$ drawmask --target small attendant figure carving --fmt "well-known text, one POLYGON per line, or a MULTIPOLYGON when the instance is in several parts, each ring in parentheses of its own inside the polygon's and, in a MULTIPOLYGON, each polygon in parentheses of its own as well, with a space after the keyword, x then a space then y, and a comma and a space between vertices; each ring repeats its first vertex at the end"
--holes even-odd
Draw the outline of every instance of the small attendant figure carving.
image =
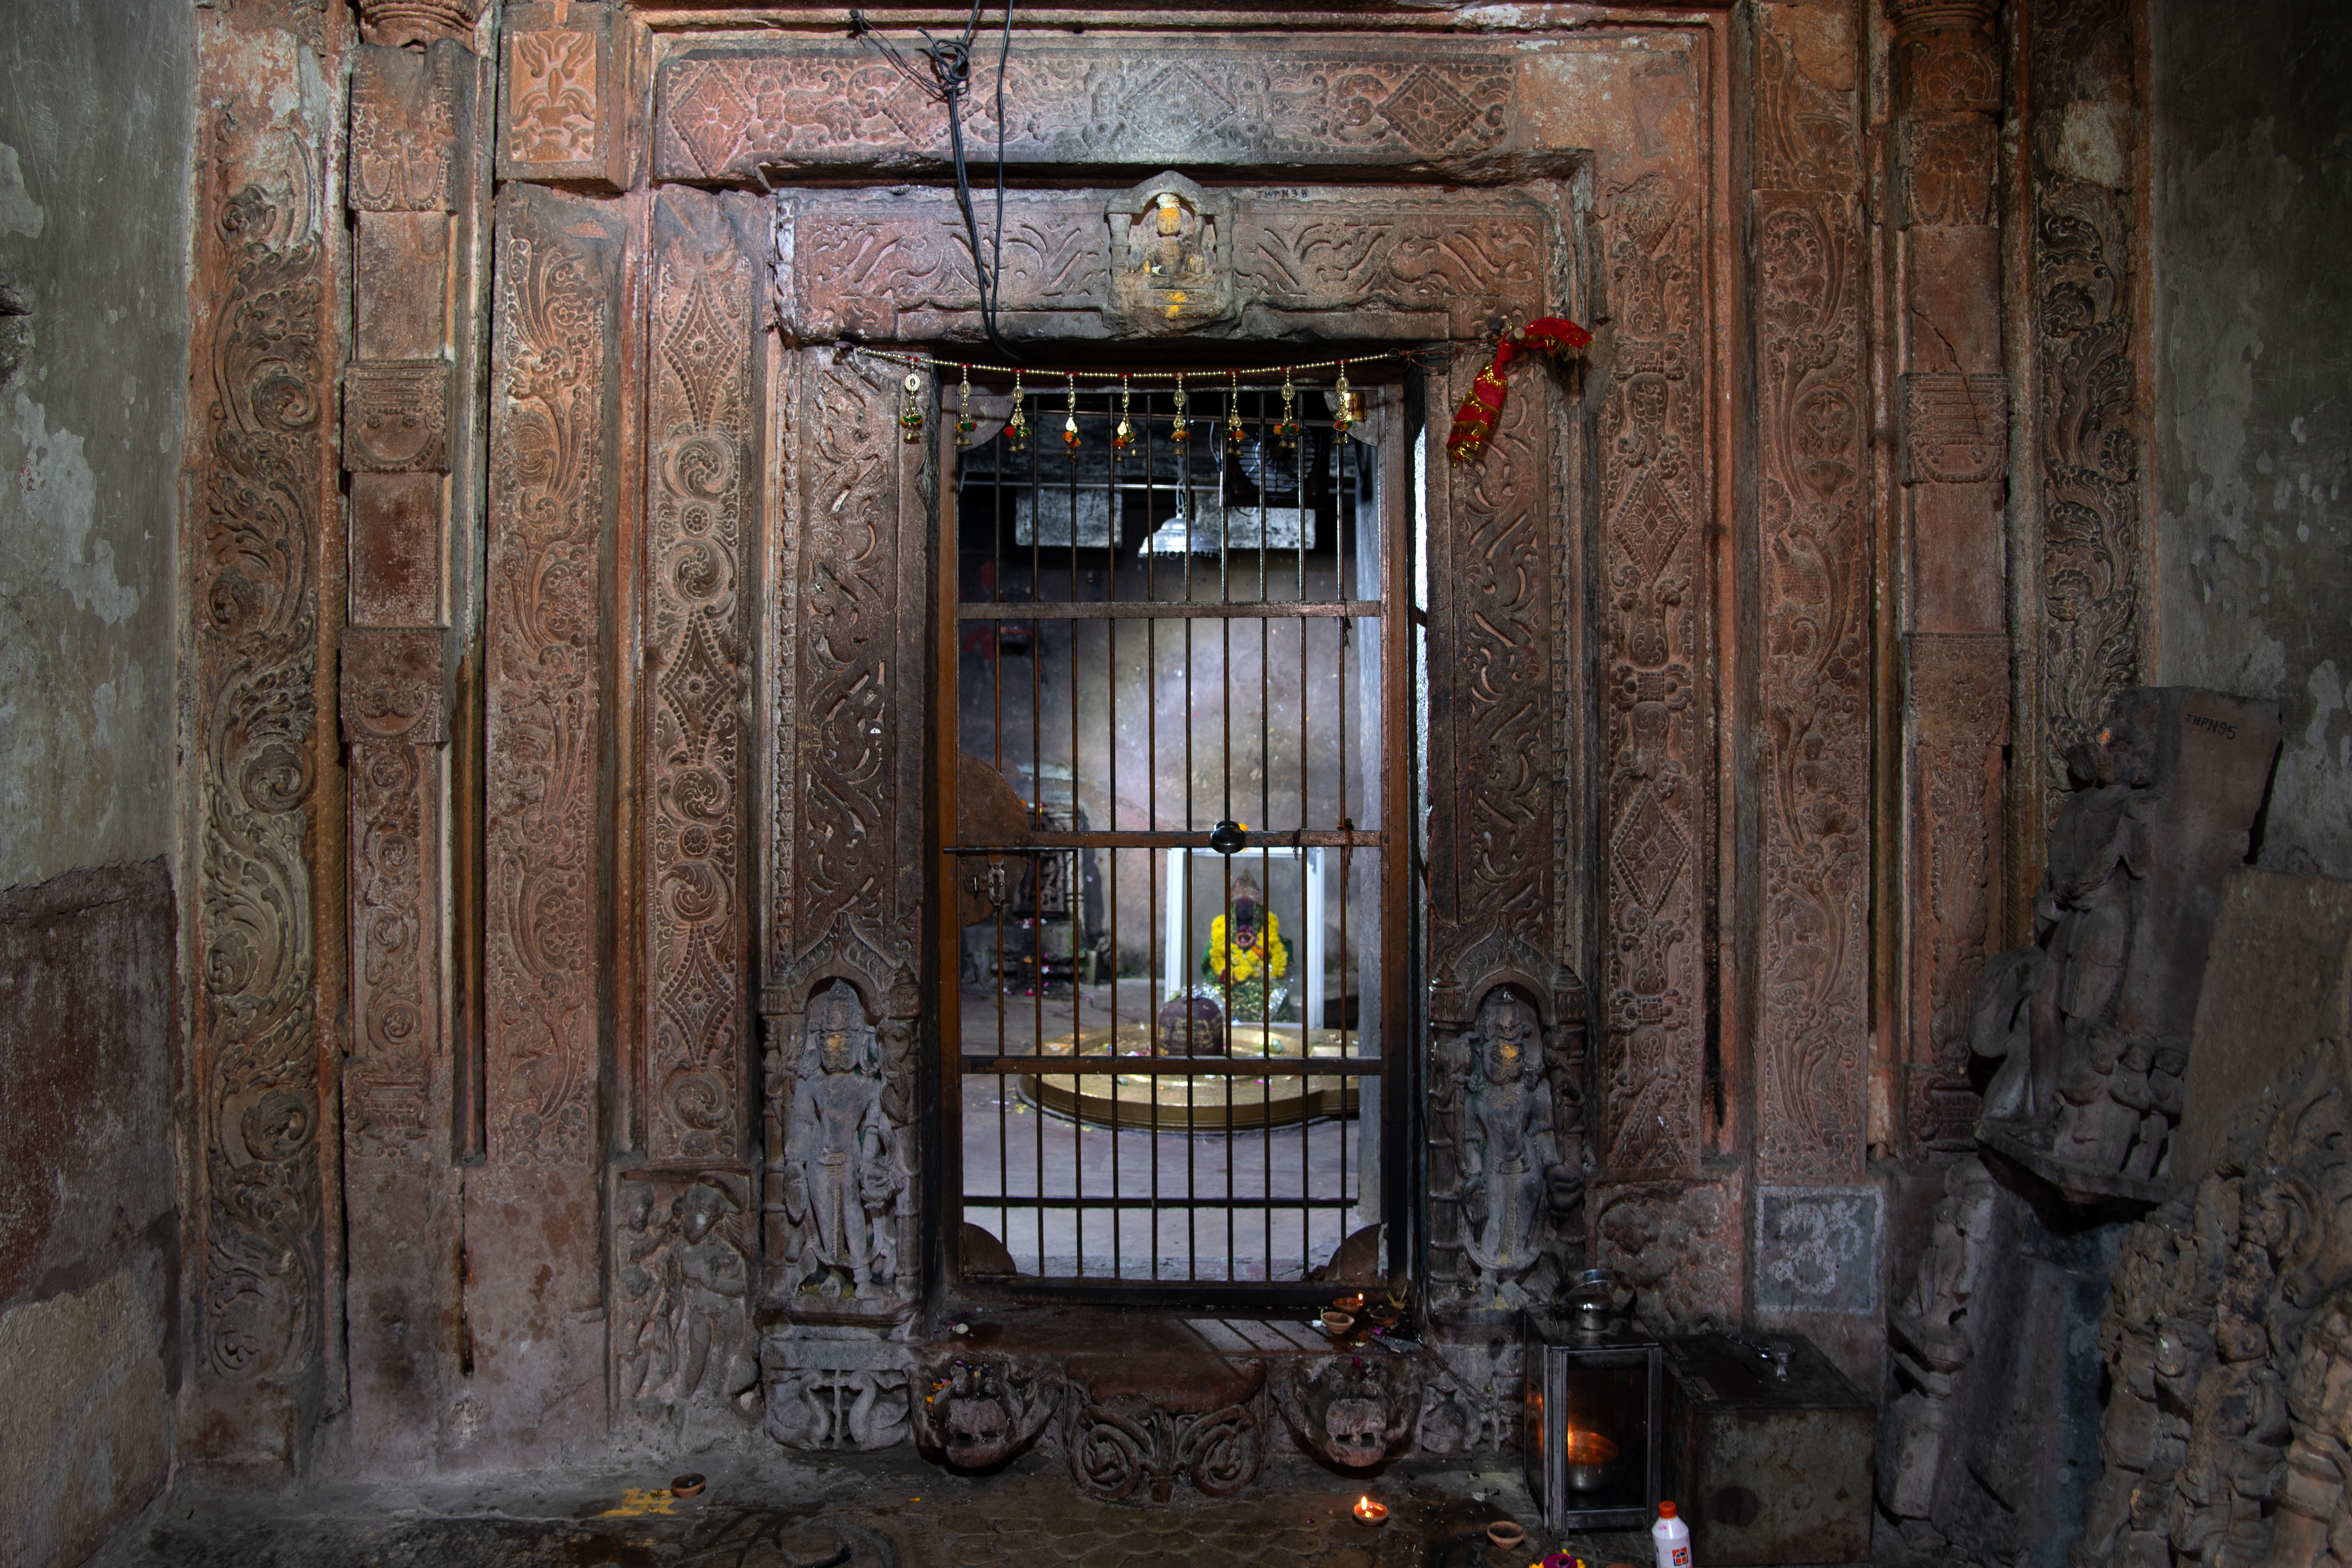
POLYGON ((887 1285, 897 1273, 888 1218, 905 1184, 898 1171, 894 1131, 884 1112, 882 1079, 875 1037, 854 987, 837 980, 811 1005, 787 1132, 785 1208, 796 1230, 787 1258, 809 1265, 798 1289, 833 1297, 870 1295, 877 1279, 887 1285))
POLYGON ((1465 1249, 1479 1270, 1477 1294, 1494 1293, 1501 1306, 1519 1308, 1532 1300, 1525 1278, 1543 1258, 1539 1233, 1548 1184, 1565 1170, 1555 1138, 1551 1097, 1545 1083, 1534 1010, 1508 990, 1496 989, 1486 997, 1465 1042, 1476 1070, 1464 1095, 1459 1184, 1466 1226, 1465 1249))
POLYGON ((719 1226, 724 1215, 740 1212, 740 1205, 725 1191, 706 1182, 690 1186, 674 1202, 672 1214, 675 1312, 674 1340, 681 1362, 677 1393, 682 1400, 706 1394, 716 1399, 730 1399, 750 1390, 758 1375, 754 1359, 743 1353, 743 1322, 751 1274, 747 1258, 719 1226))
POLYGON ((633 1399, 654 1394, 668 1382, 676 1363, 669 1301, 662 1276, 668 1234, 656 1225, 657 1200, 651 1187, 631 1183, 623 1188, 625 1218, 618 1243, 623 1258, 618 1275, 625 1321, 637 1325, 621 1356, 623 1394, 633 1399))
POLYGON ((622 1189, 626 1210, 618 1244, 625 1249, 618 1279, 627 1322, 635 1326, 621 1362, 624 1395, 675 1406, 700 1398, 715 1404, 731 1399, 751 1388, 758 1371, 745 1346, 744 1315, 749 1298, 750 1267, 744 1252, 724 1231, 726 1216, 742 1212, 736 1198, 710 1182, 696 1182, 675 1198, 666 1223, 656 1224, 656 1198, 651 1187, 632 1182, 622 1189))

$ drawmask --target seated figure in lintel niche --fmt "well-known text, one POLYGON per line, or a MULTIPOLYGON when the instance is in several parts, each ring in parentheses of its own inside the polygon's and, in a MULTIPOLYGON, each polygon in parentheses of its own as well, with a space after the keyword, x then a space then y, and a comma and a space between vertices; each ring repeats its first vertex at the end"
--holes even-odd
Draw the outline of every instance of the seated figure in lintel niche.
POLYGON ((1245 873, 1234 879, 1230 892, 1230 917, 1221 914, 1213 921, 1210 938, 1200 964, 1201 977, 1211 985, 1226 1018, 1238 1025, 1293 1019, 1288 985, 1282 984, 1290 965, 1289 947, 1280 934, 1277 917, 1265 906, 1263 893, 1255 879, 1245 873))

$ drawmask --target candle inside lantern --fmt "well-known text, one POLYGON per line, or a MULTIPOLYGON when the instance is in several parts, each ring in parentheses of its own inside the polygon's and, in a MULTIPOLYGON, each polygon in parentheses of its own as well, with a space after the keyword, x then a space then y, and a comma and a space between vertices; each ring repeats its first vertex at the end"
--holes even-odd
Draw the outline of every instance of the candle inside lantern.
POLYGON ((1363 1495, 1353 1507, 1352 1511, 1357 1521, 1367 1525, 1378 1525, 1384 1522, 1389 1513, 1388 1507, 1363 1495))

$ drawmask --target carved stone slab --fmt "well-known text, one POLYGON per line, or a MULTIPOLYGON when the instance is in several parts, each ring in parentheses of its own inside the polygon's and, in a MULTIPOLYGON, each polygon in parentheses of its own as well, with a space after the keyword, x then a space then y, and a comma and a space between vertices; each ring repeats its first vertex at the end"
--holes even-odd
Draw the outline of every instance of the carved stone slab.
POLYGON ((1996 374, 1964 374, 1957 372, 1912 372, 1902 376, 1904 402, 1903 447, 1906 482, 1971 483, 1995 478, 2006 470, 2008 411, 2006 377, 1996 374))
POLYGON ((1774 1180, 1857 1180, 1866 1145, 1865 1080, 1869 1066, 1869 918, 1871 519, 1865 490, 1866 392, 1864 337, 1865 250, 1858 195, 1860 167, 1848 162, 1843 192, 1758 194, 1757 392, 1762 599, 1760 802, 1764 910, 1756 1132, 1759 1173, 1774 1180))
POLYGON ((474 55, 460 44, 444 38, 425 50, 362 45, 354 54, 351 90, 351 121, 346 200, 353 209, 365 211, 452 211, 456 207, 457 163, 463 140, 473 131, 474 55))
POLYGON ((750 641, 745 626, 761 486, 757 462, 765 210, 756 198, 677 190, 654 203, 645 593, 646 985, 643 1100, 646 1153, 656 1164, 745 1162, 750 1124, 748 758, 743 730, 750 679, 750 641))
MULTIPOLYGON (((1417 191, 1384 194, 1221 189, 1205 222, 1218 226, 1209 265, 1222 300, 1216 312, 1156 316, 1149 329, 1254 337, 1473 336, 1504 314, 1524 320, 1552 307, 1549 291, 1559 223, 1539 201, 1514 193, 1417 191)), ((778 309, 788 331, 807 342, 835 337, 979 340, 978 297, 960 216, 943 194, 806 190, 777 197, 778 309)), ((1008 193, 999 302, 1007 335, 1027 339, 1102 338, 1140 331, 1123 282, 1137 252, 1123 216, 1111 236, 1098 198, 1053 192, 1008 193)))
POLYGON ((617 5, 530 2, 510 6, 503 13, 500 103, 496 166, 499 179, 560 181, 618 190, 628 185, 631 163, 628 138, 632 53, 625 13, 617 5))
POLYGON ((343 464, 352 472, 446 471, 449 466, 453 381, 450 364, 442 359, 405 361, 354 361, 344 369, 343 464))
MULTIPOLYGON (((1012 52, 1003 99, 1020 116, 1006 127, 1007 161, 1096 165, 1287 167, 1349 164, 1405 167, 1474 161, 1506 145, 1513 128, 1516 41, 1427 38, 1410 49, 1375 37, 1129 34, 1096 38, 1025 34, 1012 52)), ((654 126, 655 172, 662 180, 751 182, 757 171, 800 172, 865 166, 901 169, 936 164, 949 153, 945 109, 861 42, 798 37, 684 47, 669 53, 656 71, 654 126)), ((966 144, 995 151, 993 58, 976 67, 965 120, 966 144)))
POLYGON ((1756 1304, 1759 1313, 1832 1313, 1867 1317, 1879 1309, 1884 1194, 1875 1185, 1787 1187, 1768 1185, 1759 1188, 1755 1243, 1756 1304))
POLYGON ((1917 634, 1907 639, 1909 706, 1911 710, 1912 889, 1907 914, 1911 993, 1905 1097, 1908 1135, 1916 1147, 1953 1152, 1972 1148, 1979 1101, 1969 1077, 1969 1005, 1983 969, 1999 906, 2003 746, 2007 737, 2011 693, 2008 637, 1917 634))
POLYGON ((602 656, 611 591, 602 569, 614 523, 624 219, 596 203, 511 184, 499 197, 486 620, 485 1085, 488 1164, 467 1181, 468 1215, 531 1214, 530 1225, 503 1224, 499 1245, 471 1253, 467 1308, 478 1347, 472 1386, 485 1436, 546 1440, 602 1427, 604 1354, 599 1124, 607 953, 599 862, 606 853, 597 782, 610 723, 602 656))
MULTIPOLYGON (((2045 528, 2039 573, 2038 687, 2044 728, 2041 763, 2043 824, 2055 819, 2067 794, 2066 753, 2094 734, 2115 695, 2138 679, 2149 611, 2146 588, 2152 568, 2147 467, 2139 459, 2147 437, 2147 366, 2135 358, 2147 334, 2137 312, 2147 237, 2137 231, 2136 193, 2077 177, 2063 142, 2065 116, 2042 112, 2025 141, 2032 165, 2032 355, 2039 448, 2033 455, 2043 517, 2066 517, 2064 529, 2045 528)), ((2133 13, 2073 0, 2033 0, 2028 100, 2035 104, 2099 103, 2127 116, 2135 112, 2133 13)), ((1952 94, 1978 93, 1969 107, 1986 107, 1971 78, 1954 78, 1952 94)), ((1987 85, 1997 104, 1998 71, 1987 85)))
POLYGON ((184 519, 186 746, 183 928, 187 946, 189 1172, 187 1413, 213 1462, 290 1466, 323 1390, 329 1346, 342 1342, 331 1211, 340 1152, 322 1148, 321 1019, 340 1005, 334 958, 322 956, 319 922, 341 868, 321 830, 324 809, 343 790, 334 725, 320 713, 321 645, 334 611, 320 595, 338 497, 330 426, 342 314, 334 294, 341 226, 323 207, 337 110, 322 85, 341 73, 331 50, 321 58, 293 8, 265 5, 196 18, 200 80, 184 519))
POLYGON ((750 1299, 756 1274, 756 1221, 749 1178, 741 1173, 653 1172, 639 1169, 613 1172, 610 1250, 613 1287, 609 1342, 615 1413, 700 1433, 715 1420, 733 1424, 739 1400, 758 1383, 759 1357, 751 1325, 750 1299))
POLYGON ((1702 539, 1711 509, 1704 348, 1687 288, 1702 265, 1696 194, 1676 178, 1654 174, 1614 195, 1604 237, 1616 323, 1600 420, 1600 626, 1605 686, 1601 696, 1601 844, 1604 879, 1600 1003, 1603 1029, 1597 1070, 1602 1100, 1599 1153, 1612 1177, 1695 1174, 1702 1153, 1706 1020, 1710 1005, 1704 930, 1713 876, 1713 762, 1716 730, 1706 671, 1714 613, 1702 539))
POLYGON ((798 1327, 768 1331, 760 1348, 764 1394, 764 1431, 782 1445, 797 1449, 864 1451, 897 1446, 909 1436, 909 1392, 914 1347, 859 1329, 798 1327))

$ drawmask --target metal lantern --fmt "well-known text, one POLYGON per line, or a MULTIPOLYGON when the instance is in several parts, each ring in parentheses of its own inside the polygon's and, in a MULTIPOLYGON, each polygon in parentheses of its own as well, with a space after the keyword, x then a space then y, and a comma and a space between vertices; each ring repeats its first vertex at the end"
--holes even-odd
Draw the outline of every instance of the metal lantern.
POLYGON ((1651 1523, 1660 1494, 1663 1446, 1663 1372, 1661 1342, 1629 1325, 1620 1314, 1631 1292, 1614 1271, 1592 1270, 1572 1281, 1563 1310, 1526 1314, 1524 1452, 1529 1483, 1549 1530, 1559 1534, 1579 1530, 1638 1528, 1651 1523))

